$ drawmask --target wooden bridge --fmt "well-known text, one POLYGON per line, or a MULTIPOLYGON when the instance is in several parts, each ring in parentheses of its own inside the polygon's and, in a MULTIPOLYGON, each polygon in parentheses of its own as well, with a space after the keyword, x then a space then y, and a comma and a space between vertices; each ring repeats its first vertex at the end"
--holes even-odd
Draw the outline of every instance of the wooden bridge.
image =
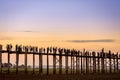
MULTIPOLYGON (((22 63, 25 65, 24 70, 25 73, 28 73, 27 62, 28 59, 27 58, 28 55, 33 55, 33 66, 32 71, 34 75, 35 71, 35 55, 38 55, 39 59, 39 74, 43 74, 43 56, 45 56, 47 57, 45 61, 47 61, 47 63, 46 74, 48 75, 50 74, 49 70, 50 71, 49 57, 52 56, 53 58, 53 74, 79 74, 85 73, 83 74, 96 73, 119 73, 120 69, 120 54, 116 53, 112 53, 111 51, 105 52, 103 48, 101 51, 102 52, 90 52, 85 50, 85 49, 81 51, 79 50, 71 49, 73 50, 68 49, 53 47, 41 48, 29 46, 16 45, 14 50, 13 51, 12 46, 13 45, 9 44, 6 46, 6 50, 4 50, 2 49, 2 45, 0 45, 0 73, 1 75, 3 70, 2 63, 2 54, 7 54, 8 56, 8 64, 10 63, 10 56, 11 54, 15 54, 16 56, 16 64, 15 71, 17 75, 19 72, 18 65, 19 67, 19 60, 20 56, 18 55, 24 54, 25 56, 24 61, 26 62, 22 63), (63 61, 62 62, 64 56, 65 58, 65 67, 63 67, 63 61), (57 72, 57 67, 56 63, 59 62, 59 64, 58 73, 57 72), (63 73, 63 68, 64 68, 65 72, 63 73)), ((7 69, 7 73, 9 74, 10 72, 10 68, 8 65, 7 69)))

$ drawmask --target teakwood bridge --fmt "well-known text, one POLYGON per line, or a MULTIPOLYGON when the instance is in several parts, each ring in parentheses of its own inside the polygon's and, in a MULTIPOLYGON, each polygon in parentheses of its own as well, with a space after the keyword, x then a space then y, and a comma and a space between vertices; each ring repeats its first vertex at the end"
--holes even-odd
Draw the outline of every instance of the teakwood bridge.
MULTIPOLYGON (((87 50, 83 49, 83 51, 72 49, 73 50, 62 48, 53 47, 41 48, 29 46, 16 45, 15 48, 15 50, 12 49, 12 45, 10 44, 9 43, 6 47, 6 50, 1 49, 3 48, 1 44, 0 47, 0 73, 1 75, 3 70, 2 63, 2 54, 7 54, 8 56, 8 64, 10 63, 10 54, 15 54, 16 56, 16 62, 15 73, 18 74, 19 72, 18 65, 19 67, 19 60, 20 56, 18 55, 24 54, 25 58, 24 57, 25 61, 23 64, 25 65, 24 70, 24 71, 26 74, 30 71, 28 71, 27 62, 28 59, 27 58, 28 55, 33 55, 33 66, 32 71, 34 75, 35 73, 35 55, 38 55, 39 59, 39 74, 43 74, 43 56, 46 56, 47 62, 46 74, 48 75, 50 74, 49 57, 52 56, 53 56, 53 74, 57 74, 63 74, 63 58, 64 56, 65 60, 64 74, 80 74, 85 73, 83 74, 96 73, 119 73, 120 71, 120 54, 116 53, 112 53, 110 50, 107 52, 103 51, 105 50, 103 49, 99 52, 92 51, 94 52, 85 51, 87 50), (57 65, 56 65, 59 61, 59 64, 58 73, 57 72, 57 65)), ((7 69, 7 73, 9 74, 10 72, 10 68, 8 65, 7 69)))

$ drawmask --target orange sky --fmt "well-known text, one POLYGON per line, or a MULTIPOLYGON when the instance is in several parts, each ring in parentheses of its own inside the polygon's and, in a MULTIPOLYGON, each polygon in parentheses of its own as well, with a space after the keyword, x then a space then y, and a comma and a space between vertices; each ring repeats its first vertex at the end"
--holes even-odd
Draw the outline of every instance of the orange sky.
MULTIPOLYGON (((89 34, 84 34, 84 37, 81 33, 81 35, 74 34, 76 33, 72 34, 73 33, 69 34, 41 34, 38 32, 30 33, 32 32, 6 32, 6 34, 2 32, 1 34, 2 36, 0 40, 0 44, 4 45, 3 46, 3 50, 4 48, 5 50, 6 44, 10 44, 10 43, 14 45, 17 44, 28 45, 29 47, 29 45, 41 47, 46 47, 51 46, 63 48, 67 48, 71 49, 75 48, 73 49, 83 50, 83 48, 84 48, 89 51, 99 51, 103 48, 105 48, 105 51, 112 50, 110 51, 117 53, 115 52, 119 52, 120 54, 120 36, 116 34, 117 35, 113 34, 107 34, 103 36, 102 34, 100 35, 96 34, 92 34, 92 33, 88 35, 89 34), (67 40, 98 40, 101 39, 112 39, 115 41, 111 42, 70 42, 67 40), (4 34, 5 36, 2 35, 4 34)), ((28 65, 32 65, 32 59, 31 61, 32 55, 29 55, 28 58, 28 65)), ((20 64, 23 64, 24 62, 24 55, 21 55, 20 62, 20 64)), ((3 62, 7 62, 7 56, 5 53, 3 56, 3 62)), ((12 55, 11 60, 11 62, 15 64, 15 55, 12 55)), ((38 65, 38 58, 36 55, 36 65, 38 65)), ((46 58, 44 55, 44 66, 46 63, 46 58)), ((52 64, 52 58, 49 60, 51 60, 50 64, 52 64)))
MULTIPOLYGON (((38 1, 30 0, 31 1, 25 0, 19 0, 21 1, 15 0, 17 1, 3 0, 5 1, 0 1, 0 11, 1 9, 0 16, 0 44, 4 45, 3 46, 3 50, 7 46, 5 45, 10 43, 14 45, 16 44, 29 45, 41 47, 54 46, 65 48, 69 48, 71 49, 73 48, 83 50, 81 49, 85 48, 90 51, 100 51, 104 47, 106 51, 110 50, 113 52, 119 52, 120 54, 120 1, 116 0, 98 0, 100 1, 92 0, 86 0, 88 1, 80 0, 75 1, 63 0, 36 0, 38 1)), ((6 57, 4 55, 3 61, 5 62, 6 61, 6 57)), ((28 63, 31 64, 32 60, 28 63)), ((11 61, 14 62, 14 60, 11 61)))

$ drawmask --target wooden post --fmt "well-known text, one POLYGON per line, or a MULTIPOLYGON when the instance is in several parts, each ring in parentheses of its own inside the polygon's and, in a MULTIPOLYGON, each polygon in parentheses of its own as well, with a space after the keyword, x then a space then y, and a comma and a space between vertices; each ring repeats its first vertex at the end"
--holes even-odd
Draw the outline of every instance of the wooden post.
POLYGON ((114 70, 114 74, 115 72, 115 66, 116 68, 115 61, 115 54, 113 54, 114 56, 113 55, 113 60, 114 70))
POLYGON ((62 74, 62 53, 63 49, 60 49, 59 52, 59 74, 62 74))
POLYGON ((92 70, 92 64, 91 66, 92 62, 92 59, 91 61, 92 57, 90 52, 90 61, 89 63, 90 65, 89 71, 91 74, 92 70))
POLYGON ((33 47, 33 74, 35 74, 35 53, 38 53, 38 47, 33 47))
POLYGON ((94 52, 92 52, 92 60, 93 64, 92 65, 93 69, 92 72, 94 73, 95 68, 94 65, 95 65, 94 60, 94 52))
POLYGON ((68 58, 69 50, 64 49, 66 50, 64 50, 65 54, 65 64, 66 74, 68 74, 68 58))
POLYGON ((99 52, 97 53, 98 59, 98 73, 100 73, 100 56, 99 52))
POLYGON ((102 49, 101 56, 102 54, 101 64, 102 68, 102 72, 103 74, 105 70, 104 69, 104 56, 105 58, 104 54, 105 56, 104 49, 102 49))
POLYGON ((118 56, 118 73, 120 73, 120 53, 118 56))
POLYGON ((79 74, 80 70, 79 69, 80 66, 78 65, 80 64, 79 59, 79 52, 80 54, 79 50, 77 53, 76 51, 76 74, 79 74))
POLYGON ((82 55, 82 51, 81 53, 81 73, 83 73, 83 64, 82 55))
POLYGON ((68 56, 69 52, 67 50, 66 59, 66 74, 68 74, 68 56))
POLYGON ((78 62, 78 75, 80 72, 80 56, 79 58, 80 54, 80 51, 78 51, 78 58, 77 56, 78 62))
POLYGON ((7 48, 8 56, 8 67, 7 65, 8 69, 7 72, 9 75, 10 65, 9 67, 10 61, 10 45, 8 44, 6 48, 7 48))
POLYGON ((90 61, 90 53, 88 51, 88 59, 87 57, 88 65, 87 63, 88 67, 88 73, 89 73, 90 61))
POLYGON ((42 49, 39 49, 39 73, 41 76, 42 72, 42 49))
POLYGON ((20 50, 18 45, 16 45, 16 74, 18 74, 18 68, 19 60, 19 56, 20 50))
POLYGON ((88 72, 88 63, 89 65, 88 60, 88 52, 86 51, 85 55, 86 53, 86 75, 88 72))
POLYGON ((10 61, 10 51, 8 51, 8 75, 10 71, 10 65, 9 67, 10 61))
POLYGON ((82 70, 85 73, 85 49, 83 49, 83 70, 82 70), (84 71, 83 70, 84 70, 84 71))
POLYGON ((109 49, 109 72, 111 73, 112 68, 111 65, 112 67, 111 62, 111 51, 109 49))
POLYGON ((47 48, 47 75, 49 75, 49 54, 48 56, 49 52, 49 48, 47 48))
POLYGON ((2 74, 2 45, 0 45, 0 74, 2 74))
POLYGON ((95 52, 92 52, 93 60, 93 73, 96 73, 96 63, 95 52))
POLYGON ((96 72, 96 51, 94 55, 94 56, 95 68, 95 74, 96 72))
POLYGON ((104 66, 105 64, 105 73, 107 73, 107 53, 105 53, 105 61, 104 59, 105 63, 104 66))
POLYGON ((41 53, 41 49, 39 47, 39 56, 38 54, 39 58, 39 73, 41 76, 41 59, 40 55, 41 53))
POLYGON ((117 65, 116 63, 117 69, 117 74, 119 69, 118 70, 119 66, 118 61, 118 51, 117 53, 116 61, 117 65))
POLYGON ((78 74, 78 52, 75 52, 76 56, 76 74, 78 74))
POLYGON ((27 73, 27 59, 28 47, 26 47, 25 54, 25 73, 27 73))
MULTIPOLYGON (((35 73, 35 51, 33 50, 33 75, 35 73)), ((34 49, 34 48, 33 48, 34 49)))
POLYGON ((74 55, 75 57, 75 52, 73 50, 73 75, 75 72, 75 60, 74 55))
POLYGON ((72 71, 73 65, 73 51, 71 51, 71 75, 73 71, 73 69, 72 71))
POLYGON ((87 50, 84 54, 85 58, 84 57, 85 63, 85 75, 87 72, 87 50))
POLYGON ((56 56, 57 48, 53 48, 53 74, 56 74, 56 56))

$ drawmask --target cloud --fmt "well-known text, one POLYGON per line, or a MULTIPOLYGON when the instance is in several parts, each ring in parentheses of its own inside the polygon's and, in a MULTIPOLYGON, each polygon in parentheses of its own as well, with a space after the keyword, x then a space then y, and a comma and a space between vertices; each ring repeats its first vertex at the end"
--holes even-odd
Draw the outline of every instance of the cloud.
POLYGON ((33 31, 21 31, 24 32, 35 32, 33 31))
POLYGON ((40 32, 38 31, 34 31, 30 30, 27 30, 23 31, 15 31, 18 32, 24 32, 29 33, 36 32, 40 32))
POLYGON ((78 43, 82 43, 95 42, 115 42, 115 40, 111 39, 100 39, 96 40, 67 40, 67 42, 71 42, 78 43))

